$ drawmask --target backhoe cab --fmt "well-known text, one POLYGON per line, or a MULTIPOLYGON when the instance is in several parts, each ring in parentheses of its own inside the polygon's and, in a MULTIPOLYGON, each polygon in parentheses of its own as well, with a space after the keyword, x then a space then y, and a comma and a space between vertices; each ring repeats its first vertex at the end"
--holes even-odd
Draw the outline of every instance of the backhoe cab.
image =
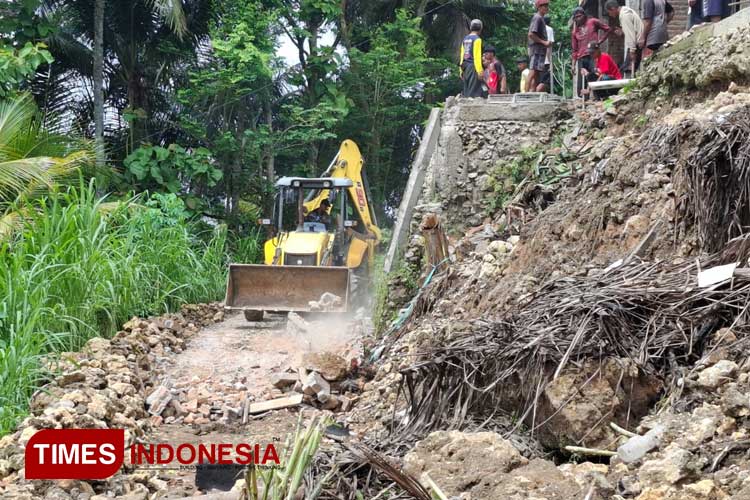
POLYGON ((270 228, 272 237, 264 243, 264 265, 230 264, 225 307, 231 310, 243 310, 248 320, 258 320, 263 311, 304 311, 319 310, 319 303, 324 294, 331 294, 339 299, 324 306, 327 313, 348 311, 354 289, 362 290, 361 279, 368 279, 374 260, 374 252, 381 235, 370 207, 365 180, 362 174, 363 162, 358 148, 354 142, 348 140, 343 142, 337 156, 321 178, 284 177, 278 180, 272 216, 261 222, 270 228))

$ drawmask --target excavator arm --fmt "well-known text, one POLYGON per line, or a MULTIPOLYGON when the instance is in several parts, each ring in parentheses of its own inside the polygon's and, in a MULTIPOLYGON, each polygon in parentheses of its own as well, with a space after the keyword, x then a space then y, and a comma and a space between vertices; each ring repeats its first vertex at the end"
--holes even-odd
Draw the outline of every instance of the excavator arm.
MULTIPOLYGON (((277 187, 284 189, 297 189, 298 197, 295 209, 298 213, 299 227, 293 231, 283 231, 279 224, 279 234, 265 243, 265 265, 241 264, 230 264, 225 303, 225 308, 245 311, 248 320, 260 311, 309 311, 326 292, 340 298, 339 304, 327 309, 332 312, 347 311, 353 283, 369 275, 374 264, 375 249, 382 236, 373 212, 363 169, 363 159, 357 145, 352 140, 344 140, 334 160, 321 178, 282 178, 277 181, 277 187), (303 218, 331 196, 331 189, 337 190, 339 203, 332 204, 339 208, 336 231, 304 231, 303 218), (353 219, 350 209, 356 213, 357 225, 349 224, 353 219), (308 199, 301 198, 307 190, 312 193, 308 199)), ((282 214, 282 201, 279 201, 279 214, 282 214)))
MULTIPOLYGON (((359 218, 364 224, 363 228, 356 228, 356 232, 370 235, 376 245, 382 238, 382 233, 378 226, 371 208, 367 186, 363 173, 364 162, 360 151, 356 143, 348 139, 343 141, 335 158, 328 170, 320 177, 343 178, 350 179, 353 185, 347 189, 350 205, 357 211, 359 218)), ((323 199, 329 198, 329 190, 323 189, 316 196, 304 204, 306 211, 310 212, 318 207, 323 199)))

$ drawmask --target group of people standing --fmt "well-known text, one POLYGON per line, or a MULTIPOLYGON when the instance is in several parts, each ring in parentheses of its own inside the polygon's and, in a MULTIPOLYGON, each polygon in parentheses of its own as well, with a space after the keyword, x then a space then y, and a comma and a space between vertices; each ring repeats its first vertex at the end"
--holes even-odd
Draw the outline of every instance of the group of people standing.
MULTIPOLYGON (((585 96, 589 94, 586 82, 623 79, 623 75, 634 75, 639 68, 643 58, 659 50, 668 39, 668 23, 673 19, 674 9, 668 0, 643 0, 642 18, 634 9, 619 4, 618 0, 607 0, 604 5, 608 16, 617 21, 618 27, 613 27, 594 17, 588 16, 582 7, 576 7, 572 13, 572 69, 576 82, 576 95, 585 96), (624 60, 618 65, 610 55, 601 50, 601 45, 612 34, 624 38, 624 60)), ((490 94, 508 92, 505 68, 496 56, 495 47, 483 46, 481 37, 482 22, 476 18, 470 25, 471 32, 464 38, 461 48, 460 63, 464 97, 484 97, 490 94)), ((531 20, 528 32, 528 57, 519 58, 516 62, 521 75, 520 92, 544 92, 552 87, 551 60, 554 35, 549 18, 549 0, 535 0, 536 11, 531 20)), ((717 21, 728 15, 728 0, 680 0, 689 2, 690 10, 689 27, 707 21, 717 21)))

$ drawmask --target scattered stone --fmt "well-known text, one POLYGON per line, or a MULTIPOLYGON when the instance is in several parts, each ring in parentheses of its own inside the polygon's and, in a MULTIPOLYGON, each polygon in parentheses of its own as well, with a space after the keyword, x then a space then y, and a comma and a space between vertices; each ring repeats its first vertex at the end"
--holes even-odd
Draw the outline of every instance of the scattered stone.
POLYGON ((302 389, 304 394, 309 395, 318 395, 322 393, 330 393, 330 385, 318 372, 310 372, 304 382, 302 389))
POLYGON ((318 399, 323 403, 322 408, 325 410, 335 411, 341 405, 341 401, 337 396, 333 395, 328 395, 325 401, 321 401, 319 394, 318 399))
POLYGON ((650 486, 660 485, 665 483, 674 484, 686 477, 690 472, 688 467, 693 457, 692 453, 675 445, 670 445, 665 451, 663 458, 655 459, 646 461, 639 470, 639 475, 644 483, 650 486))
POLYGON ((306 369, 312 371, 320 373, 324 379, 330 382, 341 380, 346 377, 349 368, 349 364, 343 357, 333 353, 327 352, 318 352, 314 353, 307 353, 303 356, 302 363, 306 369))
POLYGON ((298 405, 302 403, 303 398, 303 394, 296 394, 263 402, 249 404, 249 414, 255 414, 273 410, 281 409, 298 405))
POLYGON ((298 374, 294 373, 284 372, 276 372, 271 375, 271 384, 275 387, 280 389, 284 389, 294 384, 299 381, 298 374))
MULTIPOLYGON (((509 442, 496 433, 490 432, 466 433, 458 431, 436 431, 417 443, 413 449, 404 457, 404 470, 415 477, 420 477, 424 472, 437 481, 447 496, 455 496, 471 490, 481 483, 484 490, 496 486, 493 482, 499 475, 529 463, 509 442)), ((502 497, 484 497, 488 498, 504 498, 502 497)))
POLYGON ((343 412, 347 412, 353 407, 355 400, 352 398, 344 396, 343 396, 339 398, 341 402, 341 405, 340 410, 343 412))
POLYGON ((704 388, 713 389, 722 385, 731 380, 738 370, 738 366, 735 362, 728 360, 721 360, 712 366, 705 369, 700 372, 698 378, 698 384, 704 388))
POLYGON ((87 376, 81 371, 75 371, 66 373, 57 378, 57 382, 60 387, 65 387, 72 384, 81 382, 85 382, 87 376))
POLYGON ((167 405, 172 399, 172 394, 168 388, 160 385, 146 398, 146 403, 149 408, 149 413, 153 415, 160 415, 165 409, 167 405))

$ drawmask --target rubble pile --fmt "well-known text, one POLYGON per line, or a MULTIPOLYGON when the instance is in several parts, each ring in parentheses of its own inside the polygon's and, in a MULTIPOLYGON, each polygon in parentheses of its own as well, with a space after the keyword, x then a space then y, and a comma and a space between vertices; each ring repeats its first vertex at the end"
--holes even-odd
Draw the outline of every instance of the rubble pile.
MULTIPOLYGON (((354 427, 379 436, 393 430, 404 439, 423 437, 404 461, 416 477, 426 472, 452 498, 638 498, 642 500, 749 498, 748 382, 746 313, 750 199, 746 194, 750 152, 750 87, 745 86, 750 70, 746 65, 749 29, 745 26, 682 52, 665 52, 648 65, 642 84, 660 96, 641 103, 642 89, 629 89, 599 110, 578 115, 581 121, 558 120, 540 142, 567 166, 568 174, 554 186, 552 196, 540 207, 524 201, 489 214, 474 202, 491 194, 476 184, 494 160, 484 132, 447 118, 420 203, 446 218, 451 236, 451 264, 422 290, 408 317, 373 349, 377 370, 348 419, 354 427), (615 451, 633 435, 627 429, 659 437, 657 446, 628 464, 615 451), (700 276, 719 266, 736 264, 739 270, 704 286, 700 276), (712 84, 715 94, 696 93, 683 100, 668 100, 670 89, 707 88, 712 84), (518 436, 530 437, 554 455, 557 465, 533 446, 518 446, 518 436), (696 64, 700 52, 709 47, 707 64, 696 64), (487 428, 498 433, 490 437, 468 431, 487 428), (590 460, 597 463, 559 464, 559 460, 590 460), (712 340, 722 336, 732 339, 720 347, 712 340), (495 452, 518 458, 508 464, 495 452)), ((414 228, 406 255, 417 256, 421 242, 414 228)), ((406 262, 423 276, 428 270, 414 258, 406 262)), ((544 189, 528 176, 529 189, 544 189)), ((478 127, 494 131, 491 121, 478 127)))
POLYGON ((493 432, 435 431, 417 443, 404 458, 404 469, 418 478, 427 473, 448 495, 466 500, 487 498, 564 500, 569 498, 659 500, 709 500, 750 498, 750 362, 737 349, 737 336, 729 328, 716 331, 708 341, 707 355, 676 381, 668 400, 677 403, 643 419, 634 429, 638 434, 628 433, 636 439, 652 430, 659 429, 654 449, 641 448, 640 453, 627 461, 614 450, 633 439, 623 435, 625 428, 603 450, 582 448, 578 460, 597 454, 612 456, 603 462, 599 456, 595 462, 555 464, 551 459, 527 458, 518 449, 516 444, 493 432))
POLYGON ((30 403, 30 415, 19 424, 17 431, 0 439, 0 495, 4 498, 97 498, 97 493, 108 492, 118 495, 132 494, 134 498, 146 498, 151 492, 166 491, 168 484, 154 473, 142 472, 131 476, 121 472, 104 482, 64 481, 25 481, 23 477, 24 446, 39 429, 77 428, 88 429, 120 428, 125 430, 126 448, 141 439, 163 414, 174 415, 179 407, 162 386, 155 387, 160 363, 169 356, 182 351, 186 341, 201 328, 223 320, 224 314, 221 303, 199 305, 185 305, 179 313, 149 319, 133 318, 112 339, 96 338, 89 340, 80 352, 63 353, 46 362, 55 378, 35 393, 30 403))
POLYGON ((646 65, 644 70, 639 76, 638 90, 645 94, 659 93, 665 96, 676 90, 704 89, 716 83, 723 84, 735 80, 747 82, 750 74, 750 26, 746 21, 744 26, 740 26, 721 35, 712 37, 706 27, 694 29, 690 32, 669 41, 669 46, 679 50, 671 50, 667 47, 656 57, 646 65))
POLYGON ((347 380, 352 370, 357 368, 356 364, 337 354, 326 352, 311 352, 304 355, 301 366, 294 370, 290 367, 287 371, 274 373, 272 377, 272 383, 275 388, 288 396, 295 393, 303 395, 300 401, 310 405, 314 405, 324 410, 345 412, 351 409, 357 398, 355 394, 361 390, 361 381, 347 380))

